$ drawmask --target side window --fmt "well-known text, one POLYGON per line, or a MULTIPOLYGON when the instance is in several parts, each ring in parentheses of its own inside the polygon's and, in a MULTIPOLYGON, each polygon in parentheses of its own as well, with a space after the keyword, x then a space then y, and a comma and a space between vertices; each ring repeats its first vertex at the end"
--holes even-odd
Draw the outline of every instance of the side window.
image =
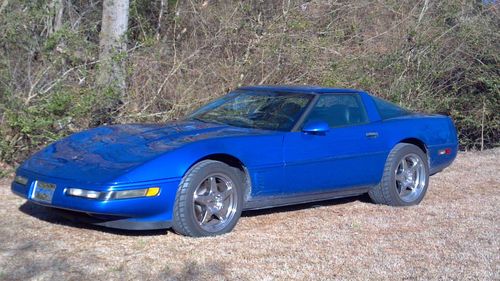
POLYGON ((306 122, 322 120, 328 123, 330 127, 336 127, 347 126, 365 123, 368 121, 366 111, 359 95, 353 94, 327 94, 321 96, 309 115, 306 122))
POLYGON ((411 113, 407 110, 402 108, 392 103, 376 97, 372 96, 373 100, 378 111, 382 119, 386 119, 407 115, 411 113))

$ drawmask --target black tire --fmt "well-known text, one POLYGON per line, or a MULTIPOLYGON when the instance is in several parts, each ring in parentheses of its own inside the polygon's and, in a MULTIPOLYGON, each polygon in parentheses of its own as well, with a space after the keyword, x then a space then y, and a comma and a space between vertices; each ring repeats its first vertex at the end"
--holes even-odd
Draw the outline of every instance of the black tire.
POLYGON ((425 195, 428 187, 429 179, 429 167, 427 155, 418 147, 414 145, 405 143, 398 143, 391 151, 386 161, 382 178, 380 183, 369 191, 368 193, 373 202, 377 204, 383 204, 393 206, 408 206, 420 204, 425 195), (415 164, 420 166, 413 168, 419 172, 411 173, 412 166, 407 171, 407 173, 403 173, 402 164, 403 159, 410 159, 415 159, 415 164), (411 197, 410 193, 414 192, 410 187, 406 187, 406 183, 410 183, 413 177, 418 184, 412 184, 420 188, 415 188, 415 192, 411 197), (408 176, 404 178, 403 174, 408 176), (404 196, 405 193, 409 195, 404 196), (402 178, 405 180, 400 180, 402 178))
MULTIPOLYGON (((187 236, 196 237, 213 236, 223 234, 231 231, 236 224, 241 214, 243 205, 244 183, 244 179, 241 171, 222 162, 211 160, 204 160, 197 163, 192 167, 188 171, 184 176, 179 186, 176 196, 173 215, 173 229, 176 233, 187 236), (227 190, 232 190, 230 199, 231 205, 226 209, 229 214, 226 220, 219 219, 212 211, 215 207, 218 210, 225 210, 219 206, 224 205, 227 199, 222 202, 221 196, 217 199, 219 203, 214 203, 215 198, 211 191, 212 187, 210 182, 210 188, 201 186, 215 177, 214 182, 219 181, 216 185, 216 189, 220 189, 221 182, 227 190), (206 190, 206 195, 200 196, 213 198, 202 204, 195 202, 195 193, 200 191, 206 190), (206 223, 202 217, 207 217, 209 212, 211 220, 218 220, 220 225, 213 227, 206 223)), ((218 221, 214 221, 216 225, 218 221)))

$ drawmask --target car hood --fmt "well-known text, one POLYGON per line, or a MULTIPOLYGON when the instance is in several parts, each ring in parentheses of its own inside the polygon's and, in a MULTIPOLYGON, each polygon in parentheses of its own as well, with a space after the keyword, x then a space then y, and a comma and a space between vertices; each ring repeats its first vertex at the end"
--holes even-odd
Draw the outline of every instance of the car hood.
POLYGON ((101 183, 112 183, 114 179, 150 160, 182 146, 193 142, 211 138, 217 138, 230 136, 259 134, 260 130, 233 127, 224 125, 212 124, 193 121, 185 121, 159 125, 155 124, 139 124, 104 126, 77 133, 50 145, 34 155, 20 166, 20 171, 30 172, 46 176, 67 179, 96 184, 101 183))

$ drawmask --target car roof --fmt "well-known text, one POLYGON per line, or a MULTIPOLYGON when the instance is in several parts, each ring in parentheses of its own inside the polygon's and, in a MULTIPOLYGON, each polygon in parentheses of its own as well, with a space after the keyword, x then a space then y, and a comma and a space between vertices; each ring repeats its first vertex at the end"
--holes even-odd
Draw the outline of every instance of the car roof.
POLYGON ((260 85, 258 86, 248 86, 240 87, 236 90, 260 91, 282 92, 305 93, 360 93, 365 91, 355 89, 341 88, 333 88, 316 86, 302 85, 260 85))

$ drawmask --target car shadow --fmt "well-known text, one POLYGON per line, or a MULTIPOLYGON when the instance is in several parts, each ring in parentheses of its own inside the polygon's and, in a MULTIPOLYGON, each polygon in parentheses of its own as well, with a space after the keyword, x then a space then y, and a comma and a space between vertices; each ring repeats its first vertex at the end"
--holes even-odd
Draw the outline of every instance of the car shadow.
MULTIPOLYGON (((19 207, 20 212, 46 222, 54 224, 58 224, 71 227, 83 229, 99 231, 112 234, 126 236, 157 236, 175 233, 170 229, 148 230, 126 230, 110 228, 83 222, 68 217, 56 209, 51 208, 36 204, 29 201, 27 201, 19 207)), ((290 212, 312 208, 340 205, 358 201, 367 203, 371 202, 367 194, 358 196, 320 201, 300 204, 256 210, 250 210, 242 212, 242 217, 253 217, 277 213, 290 212)))

